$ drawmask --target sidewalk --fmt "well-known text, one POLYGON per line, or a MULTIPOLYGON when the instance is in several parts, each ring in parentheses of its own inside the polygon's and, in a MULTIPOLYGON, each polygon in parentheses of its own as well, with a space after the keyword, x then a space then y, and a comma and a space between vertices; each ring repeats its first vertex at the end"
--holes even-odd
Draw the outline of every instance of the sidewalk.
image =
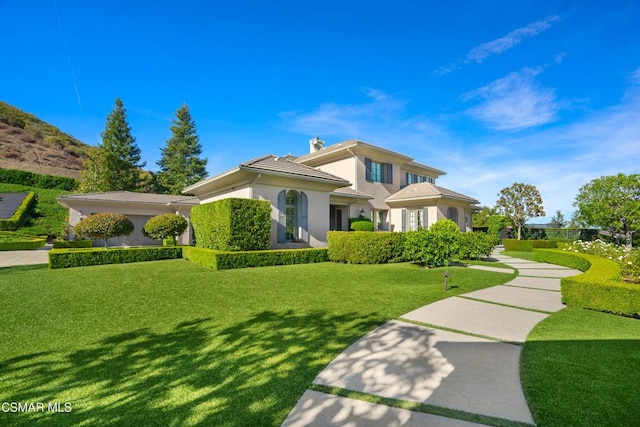
POLYGON ((34 250, 6 251, 0 251, 0 268, 14 266, 27 265, 44 264, 48 264, 48 251, 52 248, 52 244, 48 243, 44 247, 34 250))
MULTIPOLYGON (((519 373, 521 345, 532 328, 550 314, 563 308, 560 302, 560 278, 582 273, 576 270, 493 254, 499 261, 519 270, 519 276, 511 282, 439 301, 417 309, 379 327, 350 346, 327 366, 314 380, 314 384, 330 386, 398 400, 423 403, 440 407, 530 424, 534 422, 523 393, 519 373)), ((415 412, 307 390, 282 426, 388 426, 468 426, 479 425, 456 419, 415 412)))

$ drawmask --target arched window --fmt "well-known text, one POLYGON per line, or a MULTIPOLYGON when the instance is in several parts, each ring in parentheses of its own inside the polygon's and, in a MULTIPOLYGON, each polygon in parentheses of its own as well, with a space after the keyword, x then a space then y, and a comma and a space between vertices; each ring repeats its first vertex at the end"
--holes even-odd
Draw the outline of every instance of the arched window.
POLYGON ((307 217, 308 207, 308 199, 305 193, 294 190, 282 190, 278 195, 279 224, 278 225, 278 243, 305 241, 308 239, 308 221, 307 217))

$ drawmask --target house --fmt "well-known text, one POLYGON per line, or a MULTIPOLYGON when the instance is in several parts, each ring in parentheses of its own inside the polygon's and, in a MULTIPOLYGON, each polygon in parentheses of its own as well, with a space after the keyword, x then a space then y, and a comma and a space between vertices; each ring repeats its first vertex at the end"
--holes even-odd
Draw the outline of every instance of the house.
MULTIPOLYGON (((184 189, 185 197, 121 192, 71 195, 59 197, 59 202, 70 209, 70 226, 75 225, 82 216, 97 212, 114 211, 135 217, 136 230, 126 243, 133 244, 159 243, 145 238, 139 231, 150 216, 170 211, 182 214, 188 219, 192 206, 231 197, 268 200, 272 206, 271 223, 271 248, 326 247, 326 235, 329 230, 348 230, 349 218, 364 217, 374 221, 376 230, 407 231, 428 227, 440 219, 447 218, 456 222, 462 231, 472 231, 471 218, 478 200, 436 185, 436 180, 446 172, 414 161, 411 157, 360 140, 351 140, 325 147, 323 142, 316 138, 310 141, 309 153, 299 157, 266 155, 243 163, 230 170, 198 182, 184 189)), ((181 236, 181 243, 189 243, 191 232, 181 236)))

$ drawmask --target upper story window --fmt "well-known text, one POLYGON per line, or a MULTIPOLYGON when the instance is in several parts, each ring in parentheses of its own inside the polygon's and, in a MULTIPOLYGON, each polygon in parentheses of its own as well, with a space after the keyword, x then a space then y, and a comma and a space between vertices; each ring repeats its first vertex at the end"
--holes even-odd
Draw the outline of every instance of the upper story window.
POLYGON ((406 181, 407 185, 410 185, 416 183, 420 183, 424 182, 433 183, 433 178, 431 177, 418 174, 409 172, 407 172, 406 175, 406 181))
POLYGON ((373 161, 369 158, 365 158, 366 180, 370 182, 377 182, 389 184, 393 184, 393 168, 392 164, 388 163, 382 163, 373 161))

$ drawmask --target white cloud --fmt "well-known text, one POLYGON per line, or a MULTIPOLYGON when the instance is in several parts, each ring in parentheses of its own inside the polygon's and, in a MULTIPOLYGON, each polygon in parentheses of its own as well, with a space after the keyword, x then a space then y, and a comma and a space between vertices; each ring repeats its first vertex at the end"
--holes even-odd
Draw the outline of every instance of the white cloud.
POLYGON ((464 101, 478 99, 482 100, 481 104, 466 111, 473 117, 489 125, 492 129, 501 130, 521 130, 555 121, 558 107, 553 89, 541 87, 536 83, 535 78, 542 70, 541 68, 526 68, 518 72, 513 72, 502 78, 494 81, 485 86, 465 94, 460 98, 464 101))

